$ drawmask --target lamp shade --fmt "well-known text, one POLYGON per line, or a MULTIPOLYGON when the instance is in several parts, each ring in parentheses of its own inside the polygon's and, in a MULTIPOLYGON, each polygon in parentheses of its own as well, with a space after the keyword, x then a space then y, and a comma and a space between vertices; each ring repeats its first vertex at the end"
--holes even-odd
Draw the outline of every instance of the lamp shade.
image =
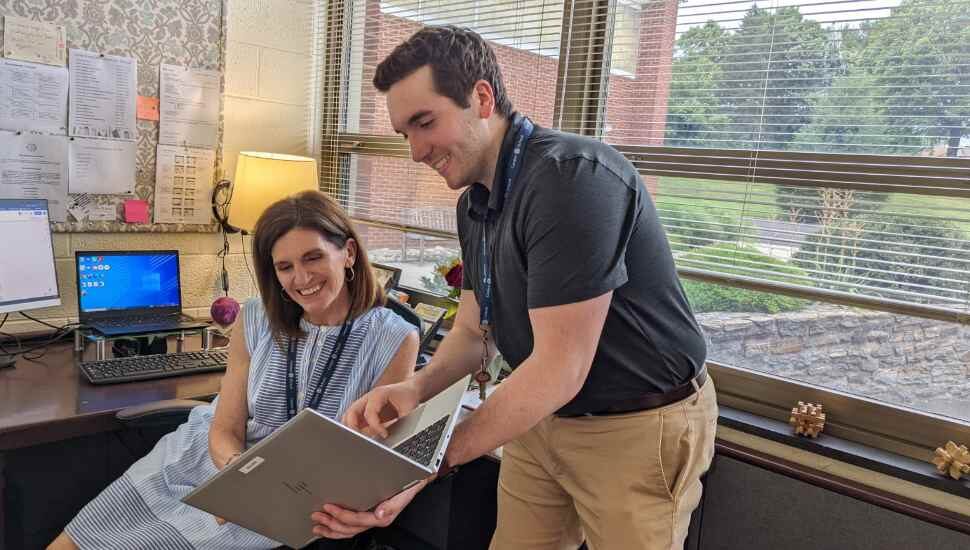
POLYGON ((228 221, 230 225, 250 233, 254 228, 259 217, 267 207, 280 199, 300 191, 319 188, 316 161, 312 158, 280 154, 257 152, 239 152, 228 213, 228 221))

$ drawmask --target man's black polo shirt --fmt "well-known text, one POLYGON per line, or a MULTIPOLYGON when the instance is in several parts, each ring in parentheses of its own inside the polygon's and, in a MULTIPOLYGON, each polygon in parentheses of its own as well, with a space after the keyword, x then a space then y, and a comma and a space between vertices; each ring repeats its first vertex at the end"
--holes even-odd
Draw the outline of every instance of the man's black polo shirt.
POLYGON ((706 342, 689 306, 677 276, 670 248, 650 197, 633 165, 612 147, 590 138, 537 127, 528 143, 521 170, 507 197, 500 183, 522 118, 516 114, 504 139, 496 170, 492 194, 481 184, 474 184, 460 196, 457 209, 458 229, 464 266, 464 288, 474 289, 478 302, 482 304, 482 220, 489 209, 488 235, 493 267, 493 333, 498 349, 514 369, 532 353, 533 339, 528 309, 585 301, 613 290, 613 297, 590 372, 579 394, 558 412, 565 415, 603 410, 619 400, 651 393, 662 393, 686 382, 700 371, 706 356, 706 342))

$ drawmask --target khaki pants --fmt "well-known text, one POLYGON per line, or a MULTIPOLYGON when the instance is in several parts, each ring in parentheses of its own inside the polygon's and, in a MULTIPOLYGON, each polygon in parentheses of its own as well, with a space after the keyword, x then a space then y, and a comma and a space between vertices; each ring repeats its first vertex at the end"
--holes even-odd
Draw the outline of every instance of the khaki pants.
POLYGON ((498 525, 489 550, 576 550, 585 538, 590 550, 682 550, 692 512, 699 503, 702 487, 699 478, 709 467, 713 457, 717 407, 713 383, 709 378, 700 392, 684 400, 664 407, 621 415, 568 418, 548 417, 528 432, 504 446, 498 486, 498 525))

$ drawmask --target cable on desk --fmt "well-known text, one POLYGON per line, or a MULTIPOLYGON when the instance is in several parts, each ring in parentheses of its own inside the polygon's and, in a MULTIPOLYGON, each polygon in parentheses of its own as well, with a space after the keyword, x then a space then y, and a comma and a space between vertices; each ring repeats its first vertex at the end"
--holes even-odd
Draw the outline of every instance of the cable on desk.
POLYGON ((19 312, 23 317, 27 318, 27 319, 46 326, 52 328, 56 330, 60 330, 70 325, 79 324, 77 323, 68 323, 60 327, 53 325, 42 320, 36 318, 24 312, 19 312))
POLYGON ((17 335, 0 332, 0 336, 15 339, 17 350, 10 351, 0 344, 0 350, 11 357, 20 356, 24 359, 30 361, 36 361, 43 357, 47 351, 47 347, 56 342, 73 333, 74 328, 58 330, 49 338, 37 344, 26 347, 22 344, 21 340, 17 335))
MULTIPOLYGON (((8 353, 1 343, 0 346, 0 351, 5 355, 0 355, 0 368, 14 367, 15 355, 8 353)), ((9 313, 5 313, 0 321, 0 328, 2 328, 6 321, 9 316, 9 313)), ((0 334, 3 334, 1 330, 0 334)))
MULTIPOLYGON (((0 337, 15 341, 16 350, 10 350, 0 341, 0 353, 6 355, 8 359, 15 359, 19 354, 24 360, 35 362, 44 356, 47 351, 47 347, 69 335, 82 326, 79 322, 67 323, 61 326, 56 326, 31 316, 23 312, 18 313, 30 320, 54 329, 54 333, 47 339, 25 348, 19 335, 0 331, 0 337)), ((1 329, 10 315, 5 313, 3 318, 0 322, 1 329)))

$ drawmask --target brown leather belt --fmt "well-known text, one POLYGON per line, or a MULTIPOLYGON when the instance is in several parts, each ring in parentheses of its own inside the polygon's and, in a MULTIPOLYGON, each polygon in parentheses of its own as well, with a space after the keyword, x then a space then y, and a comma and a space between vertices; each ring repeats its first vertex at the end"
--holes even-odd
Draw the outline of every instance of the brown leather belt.
POLYGON ((561 417, 604 416, 622 414, 658 408, 686 399, 695 393, 695 383, 698 390, 706 383, 708 377, 705 366, 693 380, 664 393, 657 393, 645 394, 636 398, 624 399, 605 409, 593 412, 559 415, 561 417))

